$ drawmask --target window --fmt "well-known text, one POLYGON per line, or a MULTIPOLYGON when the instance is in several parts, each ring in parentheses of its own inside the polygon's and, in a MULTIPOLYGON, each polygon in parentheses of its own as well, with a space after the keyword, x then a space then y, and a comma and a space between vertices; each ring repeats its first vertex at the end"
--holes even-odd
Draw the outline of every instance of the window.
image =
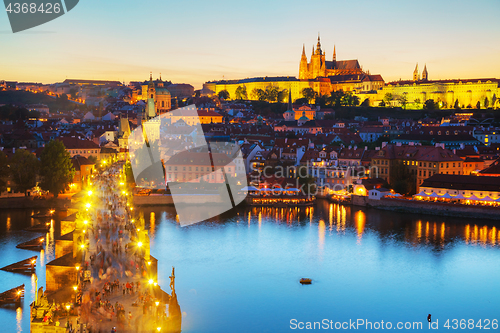
POLYGON ((196 166, 195 171, 198 171, 198 167, 197 168, 196 166))
POLYGON ((172 169, 171 165, 170 167, 169 165, 168 170, 171 171, 172 169))
POLYGON ((449 163, 446 163, 446 168, 449 168, 449 163))
POLYGON ((441 163, 441 168, 443 168, 443 163, 441 163))
POLYGON ((423 176, 426 177, 426 170, 423 171, 423 176))
POLYGON ((154 98, 152 93, 150 97, 151 98, 153 99, 154 98))
POLYGON ((190 170, 188 171, 191 171, 191 167, 187 168, 190 170))
POLYGON ((453 163, 453 169, 455 167, 455 163, 453 163))
POLYGON ((186 171, 186 167, 184 165, 183 170, 184 171, 186 171))
POLYGON ((161 106, 164 107, 164 101, 162 101, 161 106))

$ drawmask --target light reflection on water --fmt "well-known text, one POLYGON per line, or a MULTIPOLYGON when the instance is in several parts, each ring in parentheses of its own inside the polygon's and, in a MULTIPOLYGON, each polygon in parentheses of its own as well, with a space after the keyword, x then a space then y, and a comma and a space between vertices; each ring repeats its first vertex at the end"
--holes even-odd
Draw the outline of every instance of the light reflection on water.
MULTIPOLYGON (((168 290, 168 277, 173 264, 176 268, 176 286, 180 305, 183 312, 183 332, 288 332, 291 317, 308 322, 328 318, 339 320, 362 318, 381 320, 425 321, 426 313, 432 313, 434 318, 496 318, 500 302, 496 279, 500 273, 498 241, 500 232, 494 222, 396 213, 346 206, 320 201, 316 207, 272 208, 243 208, 199 224, 181 228, 173 208, 143 208, 144 214, 148 221, 153 255, 159 259, 159 283, 168 290), (311 277, 314 282, 312 286, 300 286, 298 280, 303 277, 311 277)), ((42 235, 22 230, 39 222, 29 216, 34 212, 8 210, 0 213, 0 267, 34 255, 33 251, 16 249, 14 245, 42 235)), ((12 324, 7 332, 29 332, 29 305, 35 294, 35 275, 23 275, 0 271, 0 283, 5 290, 23 283, 27 286, 25 300, 21 308, 0 308, 0 322, 12 324)), ((39 258, 37 264, 38 286, 45 286, 44 266, 54 258, 54 247, 59 221, 51 221, 51 230, 45 235, 47 246, 36 254, 39 258)))
POLYGON ((160 285, 168 285, 167 272, 173 264, 176 268, 176 285, 181 309, 187 314, 183 319, 183 332, 276 332, 289 331, 289 319, 312 321, 327 318, 342 320, 361 318, 379 320, 425 321, 428 312, 438 319, 453 318, 496 318, 496 309, 500 308, 500 292, 492 289, 500 272, 500 253, 498 247, 498 229, 494 222, 398 213, 353 207, 319 201, 315 208, 245 208, 199 224, 183 228, 175 223, 173 209, 144 208, 146 212, 152 211, 165 213, 156 222, 156 242, 152 242, 152 252, 160 261, 160 285), (309 276, 315 282, 310 286, 300 286, 298 279, 309 276), (246 224, 237 223, 243 215, 246 224))
POLYGON ((55 258, 54 246, 57 233, 57 218, 53 220, 43 220, 30 217, 40 211, 15 209, 0 210, 0 258, 0 267, 8 265, 28 258, 32 256, 38 256, 36 266, 36 274, 24 274, 15 273, 0 271, 0 292, 25 284, 25 295, 20 307, 10 306, 4 306, 0 307, 0 322, 2 325, 0 332, 10 333, 11 332, 29 332, 29 305, 34 298, 36 290, 35 285, 35 279, 37 274, 38 278, 38 287, 45 286, 45 264, 55 258), (17 244, 33 239, 42 235, 46 241, 43 249, 39 251, 34 251, 15 248, 17 244), (24 229, 37 224, 51 222, 51 229, 46 233, 25 231, 24 229))

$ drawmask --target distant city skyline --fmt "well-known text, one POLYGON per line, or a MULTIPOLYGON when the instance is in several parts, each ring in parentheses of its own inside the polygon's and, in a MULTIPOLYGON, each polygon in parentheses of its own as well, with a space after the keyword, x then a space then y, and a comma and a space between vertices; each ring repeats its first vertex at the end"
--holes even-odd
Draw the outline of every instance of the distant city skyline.
POLYGON ((56 20, 24 32, 12 34, 5 11, 0 22, 0 39, 3 51, 0 55, 0 80, 51 83, 72 79, 117 80, 123 82, 147 80, 151 71, 156 79, 161 72, 163 79, 178 83, 190 83, 198 90, 205 81, 263 76, 298 76, 300 55, 304 44, 308 58, 320 32, 322 48, 326 53, 326 60, 331 60, 335 44, 338 60, 358 59, 363 69, 382 76, 386 82, 401 79, 410 79, 417 62, 421 71, 426 64, 430 79, 467 79, 500 77, 500 48, 494 36, 500 31, 500 2, 496 0, 464 1, 435 1, 425 0, 406 2, 391 0, 379 1, 361 0, 354 3, 343 1, 321 1, 305 2, 280 0, 269 2, 259 0, 249 3, 225 1, 205 2, 199 1, 170 3, 161 1, 149 1, 146 6, 130 0, 101 2, 89 0, 80 3, 75 9, 56 20))

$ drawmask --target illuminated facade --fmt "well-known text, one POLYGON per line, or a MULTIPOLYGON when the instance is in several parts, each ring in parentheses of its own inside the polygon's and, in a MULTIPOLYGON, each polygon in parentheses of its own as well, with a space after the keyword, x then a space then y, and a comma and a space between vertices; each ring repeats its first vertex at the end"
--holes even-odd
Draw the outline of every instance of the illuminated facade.
POLYGON ((481 108, 496 107, 499 103, 498 99, 500 90, 500 80, 492 78, 472 79, 429 80, 427 69, 425 65, 421 79, 417 64, 413 76, 412 80, 390 82, 381 89, 374 92, 370 92, 356 91, 361 100, 368 98, 371 106, 378 106, 388 94, 392 94, 392 101, 389 103, 393 106, 402 106, 401 97, 405 97, 407 103, 407 108, 416 109, 421 109, 426 101, 431 99, 438 104, 440 108, 477 108, 478 104, 481 108))
POLYGON ((142 84, 142 93, 141 98, 144 102, 148 102, 151 98, 158 113, 163 113, 169 111, 171 108, 171 95, 169 91, 165 88, 160 74, 160 79, 154 82, 153 82, 151 73, 149 84, 142 84))
MULTIPOLYGON (((223 80, 206 82, 203 86, 203 92, 212 92, 207 95, 215 95, 224 90, 228 91, 230 99, 236 99, 236 90, 240 87, 245 89, 247 93, 247 99, 257 101, 258 97, 253 91, 260 89, 265 90, 270 86, 276 87, 279 91, 286 90, 291 92, 292 101, 303 97, 302 92, 304 88, 311 88, 320 96, 329 94, 333 91, 350 91, 367 92, 381 89, 384 85, 384 81, 380 75, 371 75, 362 69, 357 59, 337 61, 335 46, 334 48, 332 61, 327 61, 325 53, 322 49, 319 36, 316 49, 313 47, 311 58, 309 62, 305 53, 305 47, 303 46, 302 54, 299 65, 299 78, 287 76, 285 77, 265 77, 249 78, 238 80, 223 80)), ((287 94, 282 102, 288 102, 288 94, 287 94)))

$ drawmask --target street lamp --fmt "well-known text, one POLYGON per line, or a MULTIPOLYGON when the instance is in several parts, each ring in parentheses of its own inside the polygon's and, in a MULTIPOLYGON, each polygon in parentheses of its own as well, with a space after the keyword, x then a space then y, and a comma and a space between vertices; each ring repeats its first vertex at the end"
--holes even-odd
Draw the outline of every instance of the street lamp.
POLYGON ((88 196, 91 196, 93 192, 91 191, 93 190, 89 190, 88 192, 88 196))
POLYGON ((67 315, 67 320, 66 327, 69 327, 69 323, 70 319, 69 318, 69 313, 70 305, 68 304, 66 305, 67 315))

